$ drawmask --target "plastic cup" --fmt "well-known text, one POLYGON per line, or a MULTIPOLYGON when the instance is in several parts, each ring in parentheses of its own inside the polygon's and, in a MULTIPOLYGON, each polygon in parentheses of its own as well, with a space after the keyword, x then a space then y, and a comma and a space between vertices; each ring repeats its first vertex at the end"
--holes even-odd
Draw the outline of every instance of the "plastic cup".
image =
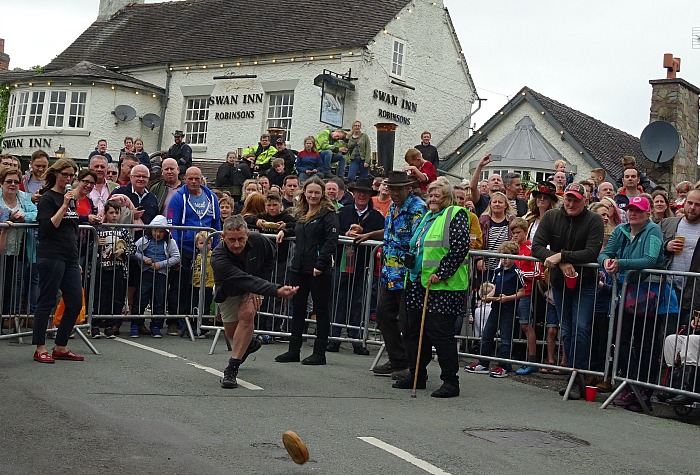
MULTIPOLYGON (((683 243, 683 246, 684 248, 685 238, 684 236, 675 236, 674 239, 683 243)), ((680 249, 682 250, 676 251, 676 254, 680 254, 683 252, 683 248, 680 249)))
POLYGON ((579 276, 577 272, 575 272, 573 276, 565 276, 566 287, 570 289, 571 289, 575 288, 577 283, 578 277, 579 276))
POLYGON ((585 389, 585 400, 589 402, 593 402, 594 401, 597 394, 598 388, 595 386, 586 386, 585 389))

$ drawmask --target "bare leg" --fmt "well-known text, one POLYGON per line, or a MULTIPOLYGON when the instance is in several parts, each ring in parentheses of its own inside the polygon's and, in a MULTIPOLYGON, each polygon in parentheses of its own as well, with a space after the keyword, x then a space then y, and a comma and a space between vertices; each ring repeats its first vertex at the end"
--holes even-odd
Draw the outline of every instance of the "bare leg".
POLYGON ((556 347, 557 328, 553 327, 549 327, 547 330, 547 356, 548 354, 547 362, 551 363, 552 362, 556 363, 555 353, 556 347))
POLYGON ((532 325, 526 324, 521 326, 522 330, 526 334, 527 342, 528 355, 533 361, 536 357, 537 353, 536 344, 536 336, 535 331, 532 325))
POLYGON ((234 327, 232 357, 235 359, 241 359, 245 353, 252 339, 254 331, 254 318, 260 304, 260 300, 259 296, 250 294, 245 294, 242 299, 239 307, 238 318, 238 322, 236 327, 234 327))

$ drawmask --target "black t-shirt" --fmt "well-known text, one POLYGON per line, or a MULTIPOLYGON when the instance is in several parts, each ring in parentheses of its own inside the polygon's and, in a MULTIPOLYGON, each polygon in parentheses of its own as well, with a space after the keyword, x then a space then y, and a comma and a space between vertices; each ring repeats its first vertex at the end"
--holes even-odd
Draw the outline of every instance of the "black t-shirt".
POLYGON ((64 195, 49 189, 42 196, 37 206, 37 220, 39 224, 38 235, 37 257, 59 259, 66 261, 78 261, 79 216, 75 210, 68 210, 57 229, 50 220, 63 205, 64 195))

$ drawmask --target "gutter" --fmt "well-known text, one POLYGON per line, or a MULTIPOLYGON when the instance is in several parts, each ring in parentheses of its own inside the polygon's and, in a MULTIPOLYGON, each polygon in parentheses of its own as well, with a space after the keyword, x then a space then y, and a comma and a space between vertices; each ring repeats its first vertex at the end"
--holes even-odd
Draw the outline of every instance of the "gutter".
POLYGON ((172 73, 170 70, 170 63, 166 63, 165 66, 166 78, 165 91, 162 97, 161 102, 160 115, 162 119, 162 122, 158 136, 158 144, 157 149, 162 151, 162 145, 164 132, 165 122, 165 114, 169 100, 170 82, 171 84, 172 73))

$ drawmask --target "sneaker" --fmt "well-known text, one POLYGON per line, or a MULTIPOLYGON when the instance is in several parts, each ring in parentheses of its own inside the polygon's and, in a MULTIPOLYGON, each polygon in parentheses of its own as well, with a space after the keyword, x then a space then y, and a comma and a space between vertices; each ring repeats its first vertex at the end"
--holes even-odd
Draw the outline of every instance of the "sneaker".
POLYGON ((262 344, 261 340, 256 336, 254 335, 246 351, 242 357, 241 359, 241 363, 245 361, 249 355, 257 351, 261 348, 262 344))
POLYGON ((176 323, 172 323, 167 326, 167 332, 166 332, 168 336, 179 336, 180 334, 180 330, 177 324, 176 323))
POLYGON ((238 368, 232 366, 228 366, 224 371, 224 376, 221 382, 221 387, 225 389, 232 389, 238 387, 236 376, 237 378, 238 368))
POLYGON ((137 325, 132 325, 130 329, 129 337, 132 338, 139 338, 139 326, 137 325))
POLYGON ((503 368, 499 366, 496 366, 489 374, 489 376, 495 378, 504 378, 508 376, 508 371, 503 368))
POLYGON ((630 405, 638 403, 637 399, 633 391, 625 389, 613 400, 613 405, 620 407, 626 407, 630 405))
POLYGON ((197 334, 195 336, 196 339, 206 339, 208 332, 207 330, 203 330, 205 331, 201 331, 197 334))
POLYGON ((261 342, 261 343, 265 345, 274 343, 274 340, 272 336, 270 335, 265 334, 260 336, 261 342))
POLYGON ((538 372, 538 368, 533 366, 526 365, 516 370, 516 375, 528 375, 533 373, 538 372))
POLYGON ((91 337, 94 339, 99 339, 102 337, 99 327, 95 326, 94 325, 91 329, 91 337))
POLYGON ((476 362, 469 365, 465 366, 465 371, 469 373, 482 374, 489 374, 489 368, 480 364, 476 362))
POLYGON ((117 326, 111 326, 113 327, 106 328, 104 331, 106 338, 111 339, 115 339, 119 334, 119 327, 117 326))
POLYGON ((159 327, 152 327, 150 328, 151 336, 154 338, 162 338, 161 328, 159 327))

